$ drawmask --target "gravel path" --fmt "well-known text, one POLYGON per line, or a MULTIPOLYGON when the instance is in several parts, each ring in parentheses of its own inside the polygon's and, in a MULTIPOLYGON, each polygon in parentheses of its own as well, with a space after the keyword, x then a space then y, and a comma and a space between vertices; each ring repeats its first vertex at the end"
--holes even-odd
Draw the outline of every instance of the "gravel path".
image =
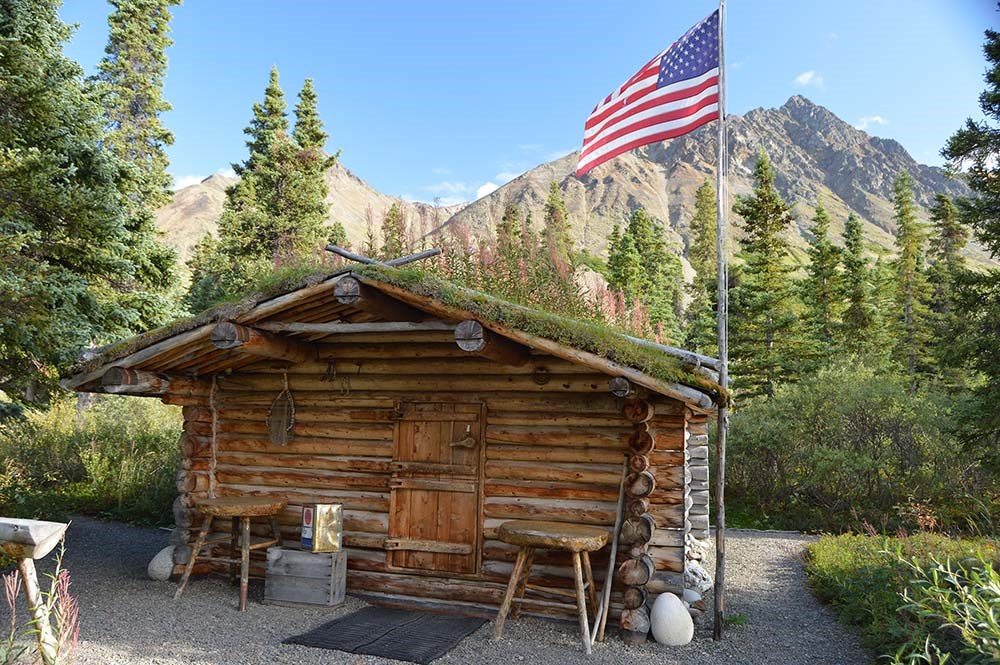
MULTIPOLYGON (((82 627, 78 664, 83 665, 235 665, 335 663, 386 663, 395 661, 281 644, 281 640, 363 606, 363 601, 349 597, 344 607, 326 611, 268 606, 254 602, 254 588, 248 613, 236 612, 237 591, 222 580, 194 579, 181 602, 172 601, 175 584, 148 580, 144 571, 149 560, 168 541, 166 532, 77 518, 68 532, 66 564, 81 603, 82 627)), ((800 558, 808 537, 795 534, 734 531, 728 541, 729 613, 745 616, 745 624, 728 628, 721 644, 711 640, 708 625, 699 629, 694 641, 684 648, 666 648, 651 642, 637 648, 626 648, 615 636, 597 646, 590 662, 615 663, 782 665, 867 663, 872 661, 855 640, 807 590, 800 558)), ((584 663, 575 623, 523 618, 518 622, 508 622, 502 641, 491 640, 492 622, 488 623, 436 663, 584 663)))

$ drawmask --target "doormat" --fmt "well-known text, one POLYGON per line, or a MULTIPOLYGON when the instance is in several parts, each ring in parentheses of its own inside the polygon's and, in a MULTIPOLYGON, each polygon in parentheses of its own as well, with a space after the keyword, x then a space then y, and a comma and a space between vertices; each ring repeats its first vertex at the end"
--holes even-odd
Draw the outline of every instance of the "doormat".
POLYGON ((480 618, 466 617, 371 606, 326 623, 306 633, 288 638, 284 643, 376 656, 426 665, 447 653, 488 620, 480 618))

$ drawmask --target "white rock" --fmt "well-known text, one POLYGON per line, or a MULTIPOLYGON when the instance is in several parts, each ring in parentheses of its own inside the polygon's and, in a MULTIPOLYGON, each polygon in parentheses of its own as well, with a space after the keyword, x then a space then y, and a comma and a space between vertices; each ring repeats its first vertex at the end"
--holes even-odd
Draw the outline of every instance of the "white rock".
POLYGON ((702 600, 702 594, 692 589, 684 589, 683 591, 682 600, 689 605, 698 601, 702 600))
POLYGON ((174 545, 169 545, 158 552, 149 563, 147 569, 147 574, 151 579, 159 581, 167 581, 170 577, 173 571, 174 564, 173 559, 174 545))
POLYGON ((662 593, 655 600, 650 615, 651 632, 658 643, 670 646, 682 646, 687 644, 692 640, 694 633, 694 626, 692 618, 688 610, 677 596, 671 593, 662 593))
POLYGON ((698 561, 688 561, 685 572, 685 588, 689 588, 694 589, 701 593, 705 593, 714 585, 711 577, 698 561))

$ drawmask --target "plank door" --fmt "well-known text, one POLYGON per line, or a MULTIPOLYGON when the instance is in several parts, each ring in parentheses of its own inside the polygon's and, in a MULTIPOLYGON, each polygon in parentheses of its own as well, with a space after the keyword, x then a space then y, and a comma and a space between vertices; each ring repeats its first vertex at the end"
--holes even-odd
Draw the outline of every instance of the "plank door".
POLYGON ((435 403, 401 403, 395 433, 390 495, 389 533, 386 541, 387 563, 392 568, 471 574, 477 572, 480 528, 480 462, 482 443, 483 406, 478 404, 435 403))

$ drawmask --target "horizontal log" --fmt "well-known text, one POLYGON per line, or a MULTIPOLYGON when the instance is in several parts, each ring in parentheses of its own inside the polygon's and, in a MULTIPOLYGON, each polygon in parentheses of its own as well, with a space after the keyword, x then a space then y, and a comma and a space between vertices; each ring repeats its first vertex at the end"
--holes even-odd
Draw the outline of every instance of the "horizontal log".
MULTIPOLYGON (((478 356, 467 356, 443 358, 406 358, 405 345, 401 345, 397 358, 346 358, 334 357, 331 361, 302 363, 289 367, 280 363, 257 363, 241 368, 240 373, 255 374, 283 374, 285 370, 291 375, 314 375, 318 376, 343 374, 358 375, 395 375, 406 376, 410 375, 461 374, 473 375, 477 374, 498 375, 514 374, 530 376, 544 371, 546 376, 566 374, 594 375, 590 369, 562 361, 551 362, 547 360, 542 362, 531 359, 519 366, 504 365, 478 356)), ((327 353, 337 354, 337 350, 333 349, 327 353)))
POLYGON ((486 438, 489 443, 555 446, 592 447, 614 448, 624 451, 627 439, 627 431, 610 429, 610 430, 591 428, 587 430, 574 430, 561 427, 541 427, 501 426, 487 425, 486 438))
POLYGON ((565 463, 557 463, 541 465, 532 462, 494 461, 490 460, 485 464, 485 475, 487 479, 528 480, 562 482, 577 482, 583 484, 613 486, 620 481, 620 468, 612 465, 565 463))
POLYGON ((388 525, 389 493, 331 490, 312 488, 300 490, 289 488, 220 483, 217 489, 218 496, 239 496, 246 495, 285 499, 290 505, 299 506, 316 503, 340 503, 344 508, 345 529, 368 532, 387 533, 388 525), (349 524, 348 517, 360 520, 379 520, 375 522, 366 522, 368 528, 357 522, 349 524))
POLYGON ((454 332, 456 324, 439 321, 408 322, 390 321, 359 323, 337 322, 311 322, 269 321, 256 324, 257 328, 273 332, 304 333, 329 335, 334 334, 367 333, 374 334, 390 332, 420 332, 433 331, 454 332))
POLYGON ((656 483, 654 474, 649 471, 641 471, 628 474, 625 481, 625 491, 627 496, 636 498, 640 498, 648 496, 656 489, 656 483))
POLYGON ((501 496, 531 498, 554 498, 609 501, 615 501, 618 494, 618 488, 611 485, 603 486, 595 486, 578 483, 566 483, 547 481, 503 481, 489 480, 484 483, 484 496, 501 496))
MULTIPOLYGON (((351 423, 363 425, 370 423, 392 423, 397 412, 393 408, 375 409, 330 409, 335 404, 332 400, 328 406, 304 405, 299 405, 296 399, 296 422, 309 423, 351 423)), ((246 406, 242 407, 226 406, 218 409, 218 416, 220 420, 231 421, 244 421, 261 422, 267 418, 269 408, 246 406)), ((272 400, 274 395, 268 395, 272 400)))
POLYGON ((572 447, 568 446, 559 447, 489 444, 486 450, 487 460, 527 461, 544 462, 548 463, 575 462, 586 464, 610 464, 621 463, 623 459, 621 451, 609 448, 572 447))
POLYGON ((646 514, 638 516, 629 516, 622 523, 619 535, 619 543, 623 545, 631 545, 637 543, 645 544, 650 542, 656 530, 655 520, 652 515, 646 514))
MULTIPOLYGON (((393 427, 391 423, 300 423, 296 420, 294 431, 296 438, 365 440, 380 441, 391 441, 393 436, 393 427)), ((268 435, 268 429, 266 421, 241 420, 231 420, 227 419, 218 421, 217 430, 220 434, 249 434, 268 435)), ((191 423, 195 427, 205 424, 191 423)))
POLYGON ((609 380, 609 391, 616 397, 621 398, 625 398, 636 393, 636 389, 625 377, 614 377, 609 380))
POLYGON ((490 425, 501 426, 530 426, 578 428, 613 428, 620 429, 627 433, 631 428, 631 424, 621 417, 610 415, 590 415, 586 410, 576 414, 566 413, 545 413, 502 411, 498 411, 491 409, 488 420, 490 425))
POLYGON ((269 453, 279 451, 283 454, 309 454, 339 456, 381 457, 390 458, 392 454, 392 440, 381 441, 369 440, 328 439, 297 437, 284 446, 276 446, 264 437, 238 434, 223 434, 218 437, 218 451, 269 453))
POLYGON ((318 357, 318 349, 313 345, 297 340, 277 335, 258 329, 229 322, 215 324, 211 333, 212 344, 217 348, 223 350, 235 350, 256 356, 282 360, 293 363, 313 361, 318 357))
POLYGON ((648 555, 652 561, 655 571, 684 572, 686 557, 684 547, 650 547, 648 550, 648 555))
POLYGON ((682 528, 685 523, 685 510, 683 504, 675 505, 652 504, 648 506, 649 513, 653 516, 657 529, 682 528))
POLYGON ((365 458, 349 456, 337 456, 294 454, 267 454, 220 451, 216 458, 220 465, 249 468, 254 467, 337 471, 355 473, 389 475, 392 462, 383 458, 365 458))
POLYGON ((668 571, 657 571, 646 585, 648 592, 655 595, 668 592, 678 594, 682 593, 684 586, 684 577, 683 573, 676 573, 668 571))
POLYGON ((395 551, 408 551, 427 552, 448 554, 467 555, 472 553, 473 549, 472 545, 467 543, 460 543, 415 539, 387 538, 384 545, 386 550, 395 551))
POLYGON ((634 398, 627 399, 623 405, 622 410, 623 417, 628 421, 632 423, 637 423, 646 422, 654 416, 655 408, 652 403, 643 399, 634 398))
MULTIPOLYGON (((555 392, 584 393, 600 392, 604 389, 602 376, 587 374, 551 375, 549 382, 540 385, 529 375, 518 374, 469 376, 439 375, 425 375, 395 376, 342 374, 325 381, 322 376, 288 374, 289 387, 292 392, 307 391, 338 390, 342 392, 358 390, 399 391, 417 392, 446 390, 458 392, 479 391, 555 392)), ((235 374, 220 377, 220 382, 226 390, 272 391, 276 393, 284 387, 282 377, 274 374, 235 374)))
POLYGON ((619 580, 626 586, 643 586, 651 579, 655 570, 654 561, 650 556, 646 555, 636 559, 629 559, 625 561, 619 566, 617 571, 619 580))
POLYGON ((636 609, 645 605, 648 597, 648 593, 644 587, 626 587, 622 596, 622 602, 626 609, 636 609))
POLYGON ((611 502, 547 499, 524 499, 517 497, 487 497, 484 501, 484 516, 491 518, 524 519, 533 519, 572 523, 603 525, 614 524, 616 504, 611 502))
POLYGON ((645 607, 640 607, 635 609, 626 609, 622 611, 619 622, 622 633, 621 638, 628 644, 637 645, 646 642, 650 628, 650 620, 648 612, 645 607))
POLYGON ((161 395, 169 391, 171 382, 169 377, 151 372, 121 367, 110 367, 101 378, 101 387, 104 392, 112 394, 161 395))
POLYGON ((219 483, 259 486, 299 488, 303 489, 354 490, 380 491, 388 489, 388 476, 371 474, 352 474, 314 470, 307 472, 268 467, 240 467, 220 464, 216 469, 216 477, 219 483))
POLYGON ((502 364, 515 366, 522 365, 527 361, 530 355, 530 350, 526 347, 489 330, 484 328, 480 322, 472 319, 467 319, 459 323, 454 332, 455 341, 459 348, 466 352, 476 354, 502 364))
POLYGON ((334 289, 334 297, 338 303, 351 306, 390 321, 420 321, 429 318, 427 314, 383 293, 379 290, 362 284, 355 278, 351 276, 347 276, 338 281, 334 289))

